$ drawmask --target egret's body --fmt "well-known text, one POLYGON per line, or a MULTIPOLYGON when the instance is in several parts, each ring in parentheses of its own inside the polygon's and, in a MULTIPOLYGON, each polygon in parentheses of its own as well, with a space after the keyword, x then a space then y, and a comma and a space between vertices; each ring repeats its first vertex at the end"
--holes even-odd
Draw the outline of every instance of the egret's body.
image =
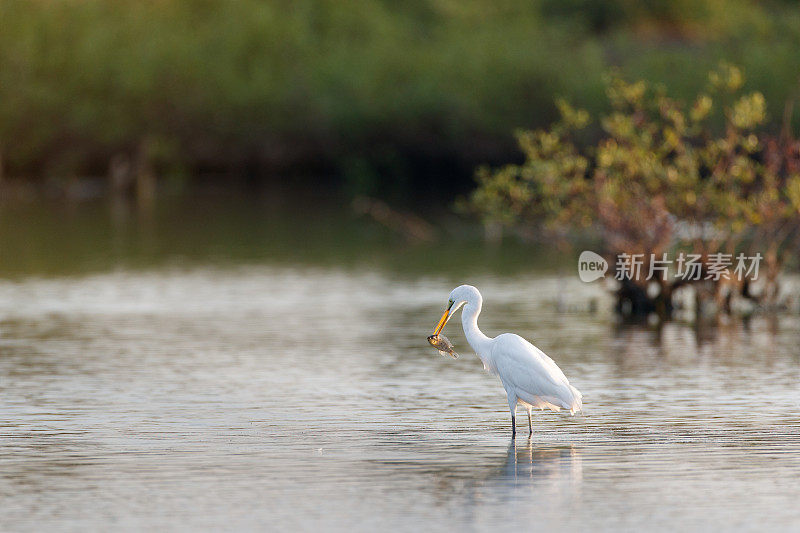
POLYGON ((509 409, 511 413, 513 433, 517 433, 515 417, 517 405, 521 402, 528 412, 529 429, 532 434, 531 411, 534 407, 541 409, 548 408, 555 411, 568 410, 573 414, 582 408, 582 394, 574 387, 570 385, 565 375, 552 359, 525 339, 515 334, 505 333, 491 339, 481 332, 476 322, 482 306, 482 296, 474 286, 462 285, 451 291, 448 307, 439 322, 433 334, 438 334, 456 311, 463 305, 462 324, 467 341, 482 361, 486 369, 499 377, 507 393, 509 409))

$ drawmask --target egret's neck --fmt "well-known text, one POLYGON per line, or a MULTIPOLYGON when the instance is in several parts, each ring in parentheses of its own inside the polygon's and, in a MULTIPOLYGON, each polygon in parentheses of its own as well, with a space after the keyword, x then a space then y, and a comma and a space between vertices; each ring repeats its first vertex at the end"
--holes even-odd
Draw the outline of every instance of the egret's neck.
POLYGON ((477 318, 481 311, 481 301, 476 303, 470 302, 464 305, 462 312, 462 324, 465 335, 468 342, 482 360, 489 355, 491 350, 490 343, 491 339, 481 332, 477 323, 477 318))

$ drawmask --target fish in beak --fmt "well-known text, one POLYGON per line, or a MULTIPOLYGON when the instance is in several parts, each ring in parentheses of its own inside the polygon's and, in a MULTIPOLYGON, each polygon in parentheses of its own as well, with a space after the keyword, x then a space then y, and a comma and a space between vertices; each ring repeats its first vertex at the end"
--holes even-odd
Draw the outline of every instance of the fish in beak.
POLYGON ((454 347, 451 342, 446 336, 440 334, 438 335, 432 335, 427 338, 428 342, 438 350, 440 354, 444 356, 449 355, 456 359, 459 355, 455 352, 454 347))

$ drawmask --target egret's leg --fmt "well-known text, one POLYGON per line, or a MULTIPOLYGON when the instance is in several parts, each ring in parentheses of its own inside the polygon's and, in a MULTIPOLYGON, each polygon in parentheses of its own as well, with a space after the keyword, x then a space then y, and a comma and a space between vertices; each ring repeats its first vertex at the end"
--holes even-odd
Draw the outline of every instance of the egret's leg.
POLYGON ((516 395, 509 394, 508 397, 509 408, 511 413, 512 423, 512 437, 515 437, 516 433, 516 427, 515 416, 517 404, 517 400, 516 395))
POLYGON ((528 406, 527 410, 529 426, 529 436, 532 435, 532 427, 531 412, 532 408, 528 406))

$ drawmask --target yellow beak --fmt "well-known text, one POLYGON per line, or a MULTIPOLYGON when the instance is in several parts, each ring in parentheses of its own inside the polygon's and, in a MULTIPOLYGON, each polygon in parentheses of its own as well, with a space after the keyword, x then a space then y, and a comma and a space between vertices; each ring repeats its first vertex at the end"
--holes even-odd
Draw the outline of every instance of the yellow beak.
POLYGON ((434 331, 434 336, 438 335, 448 320, 450 312, 450 308, 448 308, 443 314, 438 323, 434 331))

